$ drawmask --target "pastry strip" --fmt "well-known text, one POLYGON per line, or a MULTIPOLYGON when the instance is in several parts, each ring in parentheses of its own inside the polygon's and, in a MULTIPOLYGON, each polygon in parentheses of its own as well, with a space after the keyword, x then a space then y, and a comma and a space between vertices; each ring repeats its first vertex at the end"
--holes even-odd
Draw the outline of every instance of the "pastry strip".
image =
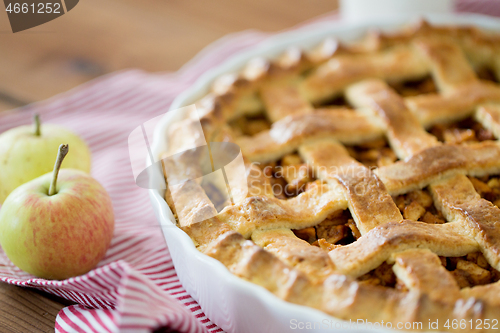
POLYGON ((252 235, 252 239, 257 245, 274 254, 291 266, 306 274, 312 281, 321 281, 334 272, 334 266, 330 259, 327 252, 316 246, 312 246, 304 240, 297 238, 291 230, 287 229, 276 229, 265 231, 255 231, 252 235))
POLYGON ((491 266, 500 271, 500 209, 488 201, 480 197, 467 177, 463 175, 457 175, 433 183, 430 187, 431 192, 434 198, 435 204, 443 213, 448 221, 458 221, 467 229, 469 234, 481 246, 481 251, 491 266))
POLYGON ((486 129, 490 130, 497 139, 500 139, 500 104, 489 104, 485 105, 479 106, 474 115, 475 120, 481 123, 486 129))
POLYGON ((414 42, 418 49, 431 64, 433 77, 440 91, 445 94, 452 91, 456 88, 465 85, 476 83, 478 80, 463 52, 456 43, 447 38, 442 38, 436 37, 432 38, 417 38, 414 42))
POLYGON ((366 80, 347 88, 346 95, 349 101, 355 106, 360 108, 365 107, 373 109, 383 120, 387 127, 387 136, 390 144, 399 158, 403 159, 425 149, 433 146, 437 144, 437 139, 425 131, 412 113, 407 110, 403 100, 393 89, 389 88, 385 82, 378 80, 366 80))
POLYGON ((432 299, 438 301, 442 300, 448 303, 452 303, 457 299, 461 297, 459 288, 457 283, 450 273, 442 264, 438 256, 430 251, 421 249, 412 249, 393 255, 395 263, 393 269, 396 275, 410 290, 414 290, 420 293, 428 295, 432 299))
POLYGON ((327 184, 322 184, 319 186, 315 186, 310 190, 302 193, 296 197, 286 200, 282 200, 273 197, 255 196, 249 197, 240 203, 227 207, 219 213, 218 218, 222 221, 229 224, 232 229, 242 234, 245 238, 249 238, 254 231, 259 230, 267 230, 281 228, 300 229, 316 225, 323 221, 330 214, 341 209, 343 210, 347 208, 347 203, 342 193, 336 188, 327 184))
POLYGON ((355 144, 374 139, 382 135, 382 128, 373 120, 363 115, 347 109, 339 110, 322 110, 307 114, 296 114, 285 118, 273 124, 271 130, 262 132, 252 137, 240 137, 235 141, 240 147, 245 157, 253 161, 266 162, 278 159, 289 153, 293 152, 302 144, 306 142, 312 142, 324 138, 328 138, 335 139, 347 144, 355 144))
POLYGON ((406 160, 397 162, 391 165, 382 167, 375 171, 385 185, 391 195, 396 195, 409 192, 416 189, 422 188, 434 181, 451 174, 464 173, 477 176, 499 172, 500 170, 500 144, 497 142, 490 142, 486 141, 481 143, 465 145, 440 145, 420 152, 412 156, 406 160))
POLYGON ((263 101, 268 118, 273 122, 275 122, 287 116, 299 113, 309 113, 313 112, 313 108, 311 104, 301 96, 300 92, 296 85, 290 84, 285 84, 269 84, 262 87, 260 91, 260 95, 263 101))
POLYGON ((311 164, 318 178, 331 182, 338 182, 342 187, 348 202, 349 208, 358 228, 362 235, 366 233, 370 230, 382 224, 393 221, 399 221, 403 219, 399 210, 392 199, 387 193, 383 184, 373 172, 349 156, 348 152, 341 144, 331 141, 323 141, 316 143, 302 145, 299 149, 300 154, 306 162, 311 164))
POLYGON ((373 229, 355 242, 345 246, 334 249, 329 253, 337 271, 350 276, 358 277, 374 269, 391 257, 393 253, 415 248, 426 248, 439 255, 452 257, 463 256, 469 253, 477 251, 479 247, 476 241, 470 238, 465 228, 459 223, 432 224, 405 220, 401 222, 390 222, 373 229))
POLYGON ((479 82, 456 88, 446 95, 434 94, 420 95, 418 96, 405 98, 405 102, 408 108, 413 112, 420 122, 426 128, 439 123, 449 123, 463 119, 472 114, 478 105, 487 102, 493 102, 500 103, 500 86, 487 82, 479 82))
POLYGON ((406 46, 401 46, 379 52, 356 55, 340 55, 334 58, 317 68, 315 72, 306 78, 302 84, 302 90, 307 98, 314 103, 326 100, 335 96, 342 92, 347 86, 361 80, 374 77, 397 81, 405 79, 419 78, 425 76, 430 70, 427 62, 410 47, 406 46))

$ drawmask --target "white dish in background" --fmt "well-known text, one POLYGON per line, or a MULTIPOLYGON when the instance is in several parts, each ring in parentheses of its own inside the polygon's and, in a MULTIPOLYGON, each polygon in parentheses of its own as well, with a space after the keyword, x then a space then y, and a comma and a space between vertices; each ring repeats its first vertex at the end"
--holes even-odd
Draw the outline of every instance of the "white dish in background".
POLYGON ((400 17, 403 15, 407 16, 424 15, 431 13, 449 13, 453 12, 455 0, 379 0, 375 1, 371 0, 340 0, 340 13, 342 18, 344 19, 356 21, 362 21, 375 18, 400 17))
MULTIPOLYGON (((186 290, 199 304, 207 316, 220 327, 228 332, 275 332, 298 331, 298 323, 319 323, 323 325, 316 329, 306 329, 307 332, 323 331, 327 330, 326 326, 337 332, 388 332, 388 329, 374 329, 341 327, 335 325, 350 324, 311 308, 293 304, 283 301, 262 287, 243 280, 230 273, 222 263, 199 252, 188 235, 175 226, 173 214, 163 198, 164 191, 150 190, 150 196, 154 209, 170 251, 179 279, 186 290)), ((304 49, 315 46, 328 36, 347 41, 359 38, 370 28, 377 28, 385 31, 397 29, 410 22, 406 18, 364 22, 325 22, 312 25, 307 31, 289 32, 276 35, 248 51, 235 56, 220 66, 207 72, 199 78, 195 84, 175 99, 171 106, 171 110, 192 104, 207 93, 212 82, 220 75, 239 71, 249 60, 258 56, 269 58, 275 57, 290 46, 297 46, 304 49)), ((467 14, 435 14, 424 17, 433 24, 473 25, 487 29, 500 31, 500 20, 486 16, 467 14)), ((168 143, 164 140, 167 129, 175 120, 172 113, 167 113, 155 129, 152 151, 155 158, 159 158, 160 154, 165 151, 168 143)))

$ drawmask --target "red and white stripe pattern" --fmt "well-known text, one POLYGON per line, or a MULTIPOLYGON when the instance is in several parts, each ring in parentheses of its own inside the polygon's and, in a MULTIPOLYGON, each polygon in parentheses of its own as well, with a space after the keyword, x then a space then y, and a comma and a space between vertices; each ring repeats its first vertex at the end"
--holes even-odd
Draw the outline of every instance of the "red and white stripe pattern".
MULTIPOLYGON (((32 287, 72 300, 80 304, 67 307, 60 311, 55 324, 55 332, 147 332, 162 327, 181 332, 222 332, 219 328, 208 319, 194 299, 185 291, 178 279, 167 248, 152 210, 147 190, 137 187, 132 176, 127 139, 132 130, 146 121, 167 111, 172 101, 179 93, 187 88, 205 71, 223 62, 229 57, 264 40, 268 35, 249 31, 226 37, 208 47, 178 72, 165 74, 150 74, 137 70, 121 72, 99 78, 67 93, 55 97, 47 101, 0 114, 0 133, 14 127, 30 123, 33 111, 39 113, 43 121, 62 125, 81 135, 90 146, 93 157, 92 175, 104 186, 112 197, 116 220, 116 227, 113 241, 104 259, 97 268, 85 275, 62 281, 51 281, 36 278, 20 270, 11 263, 4 253, 0 251, 0 281, 21 286, 32 287)), ((337 18, 336 13, 330 13, 311 22, 332 20, 337 18)), ((483 1, 460 0, 460 2, 482 3, 483 1)), ((307 29, 308 24, 303 24, 297 29, 307 29)), ((489 5, 496 1, 483 0, 489 5)), ((464 9, 458 4, 457 9, 464 9)))
POLYGON ((455 11, 460 12, 464 12, 481 14, 493 16, 500 16, 500 2, 497 0, 459 0, 455 2, 455 11))

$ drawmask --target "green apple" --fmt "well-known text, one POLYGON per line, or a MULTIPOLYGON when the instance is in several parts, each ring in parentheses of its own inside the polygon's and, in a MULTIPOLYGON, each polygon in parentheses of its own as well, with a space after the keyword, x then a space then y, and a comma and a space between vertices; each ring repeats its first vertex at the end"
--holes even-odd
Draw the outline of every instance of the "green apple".
POLYGON ((63 168, 69 168, 78 169, 90 173, 91 161, 90 150, 83 140, 73 133, 59 126, 47 124, 42 124, 41 126, 37 115, 35 115, 35 126, 22 126, 12 129, 0 134, 0 205, 10 193, 19 186, 33 179, 51 171, 53 167, 53 160, 50 156, 56 156, 58 148, 61 142, 65 142, 72 146, 72 154, 64 160, 63 168))
POLYGON ((86 173, 75 169, 59 169, 68 149, 68 145, 61 145, 53 172, 43 175, 20 186, 9 195, 0 209, 0 244, 11 261, 21 269, 38 277, 48 279, 63 279, 84 274, 94 268, 104 256, 112 239, 114 228, 114 216, 111 199, 105 189, 96 180, 86 173))

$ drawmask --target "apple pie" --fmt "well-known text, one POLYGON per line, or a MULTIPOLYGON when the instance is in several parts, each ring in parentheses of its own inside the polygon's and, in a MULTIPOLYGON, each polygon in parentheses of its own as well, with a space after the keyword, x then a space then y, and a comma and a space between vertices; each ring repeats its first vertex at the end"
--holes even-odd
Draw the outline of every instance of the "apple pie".
MULTIPOLYGON (((341 44, 330 38, 311 50, 290 49, 274 60, 254 59, 237 74, 228 74, 215 81, 210 92, 196 104, 205 137, 211 142, 233 142, 239 146, 245 161, 248 195, 238 203, 210 200, 207 191, 218 192, 217 185, 210 188, 195 180, 187 180, 164 196, 178 219, 178 226, 188 234, 200 251, 220 261, 235 275, 263 287, 286 301, 318 309, 337 318, 391 323, 424 322, 422 329, 428 329, 426 322, 440 319, 440 330, 456 330, 446 321, 466 322, 468 332, 488 328, 478 324, 489 318, 490 331, 500 328, 500 156, 500 35, 472 27, 454 26, 434 26, 422 22, 391 34, 370 31, 360 42, 341 44)), ((164 161, 168 165, 167 182, 175 178, 197 179, 202 173, 195 162, 201 157, 191 150, 164 161)), ((169 131, 169 142, 175 142, 189 133, 195 116, 169 131)))

